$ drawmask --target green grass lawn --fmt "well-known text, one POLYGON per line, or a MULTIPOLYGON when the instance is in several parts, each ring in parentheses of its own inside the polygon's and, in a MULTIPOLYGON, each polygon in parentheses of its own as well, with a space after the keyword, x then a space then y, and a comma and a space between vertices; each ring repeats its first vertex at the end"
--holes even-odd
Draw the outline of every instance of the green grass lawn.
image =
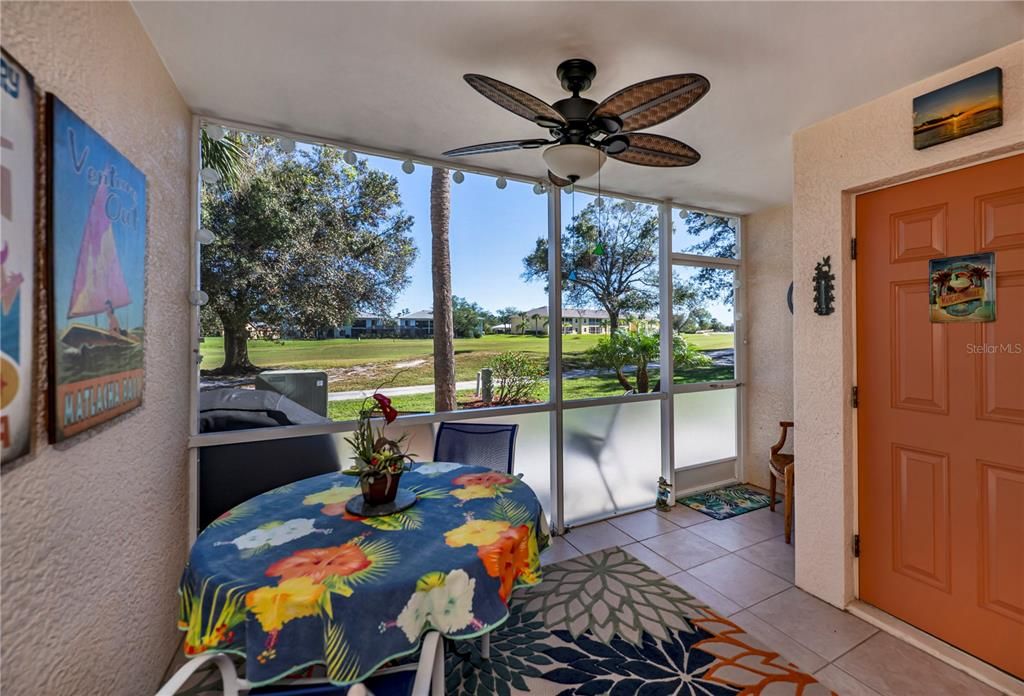
MULTIPOLYGON (((429 339, 327 339, 321 340, 249 341, 249 355, 254 364, 267 368, 321 369, 329 371, 331 392, 372 389, 386 382, 395 387, 433 384, 433 342, 429 339)), ((456 377, 457 381, 469 381, 498 354, 509 351, 526 352, 546 361, 548 356, 548 337, 488 335, 478 339, 455 339, 456 377)), ((563 390, 564 399, 581 399, 620 394, 624 391, 612 374, 564 379, 563 390)), ((563 335, 563 370, 586 369, 590 366, 584 355, 600 338, 596 335, 563 335)), ((675 383, 724 380, 732 378, 732 368, 715 366, 707 368, 676 369, 675 383)), ((220 337, 210 337, 201 342, 202 365, 205 370, 219 367, 224 362, 223 341, 220 337)), ((397 396, 393 399, 396 407, 403 412, 433 412, 433 393, 397 396)), ((733 347, 733 333, 687 335, 686 339, 702 351, 733 347)), ((362 399, 329 402, 329 416, 337 421, 357 418, 362 399)), ((457 396, 461 404, 473 398, 472 391, 460 391, 457 396)), ((541 402, 548 399, 547 383, 538 389, 537 397, 541 402)), ((652 386, 657 380, 657 370, 650 374, 652 386)))

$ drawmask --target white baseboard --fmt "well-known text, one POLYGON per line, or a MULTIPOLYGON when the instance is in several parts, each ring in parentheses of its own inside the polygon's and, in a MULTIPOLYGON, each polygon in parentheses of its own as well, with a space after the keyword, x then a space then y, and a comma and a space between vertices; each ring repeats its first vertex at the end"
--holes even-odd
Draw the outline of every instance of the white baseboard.
POLYGON ((921 630, 875 607, 860 600, 855 600, 846 607, 851 614, 904 641, 1001 692, 1015 696, 1024 696, 1024 682, 997 668, 921 630))

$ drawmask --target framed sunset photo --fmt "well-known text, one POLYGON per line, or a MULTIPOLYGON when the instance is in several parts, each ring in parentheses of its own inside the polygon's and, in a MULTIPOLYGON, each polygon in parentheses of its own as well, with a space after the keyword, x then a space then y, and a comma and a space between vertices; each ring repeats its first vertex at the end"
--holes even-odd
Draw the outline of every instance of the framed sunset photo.
POLYGON ((914 131, 914 148, 920 150, 999 126, 1003 124, 1002 94, 1002 69, 996 67, 917 97, 913 101, 914 131))

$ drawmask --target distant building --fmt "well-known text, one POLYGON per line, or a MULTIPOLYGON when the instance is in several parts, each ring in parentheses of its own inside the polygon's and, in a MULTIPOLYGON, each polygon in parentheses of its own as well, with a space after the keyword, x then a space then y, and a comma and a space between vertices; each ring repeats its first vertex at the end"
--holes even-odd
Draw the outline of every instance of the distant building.
POLYGON ((394 336, 396 332, 396 321, 380 315, 359 314, 343 326, 328 327, 318 332, 317 337, 325 339, 334 338, 361 338, 394 336))
MULTIPOLYGON (((609 314, 605 310, 562 308, 562 331, 563 335, 580 334, 608 335, 611 331, 609 314)), ((534 334, 547 335, 549 320, 548 307, 544 306, 527 310, 523 313, 511 317, 510 334, 534 334)), ((649 320, 620 316, 619 324, 620 329, 639 330, 657 333, 659 324, 657 320, 649 320)))
POLYGON ((434 328, 433 323, 433 314, 432 309, 417 311, 398 317, 398 336, 405 338, 429 338, 433 337, 434 328))

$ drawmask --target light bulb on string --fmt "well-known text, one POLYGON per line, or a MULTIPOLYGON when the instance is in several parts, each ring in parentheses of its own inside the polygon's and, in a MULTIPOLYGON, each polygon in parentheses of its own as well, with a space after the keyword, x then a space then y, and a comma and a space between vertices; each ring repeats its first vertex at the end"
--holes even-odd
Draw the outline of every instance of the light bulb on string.
POLYGON ((633 200, 627 200, 624 204, 624 208, 626 212, 633 212, 636 206, 633 200))
POLYGON ((404 173, 408 174, 412 174, 415 169, 415 163, 411 160, 407 160, 402 163, 401 168, 404 173))
POLYGON ((351 150, 348 151, 343 154, 343 160, 346 164, 353 165, 357 164, 357 156, 355 152, 351 150))
POLYGON ((205 167, 200 172, 200 177, 204 183, 215 184, 221 180, 222 176, 217 170, 211 167, 205 167))
POLYGON ((507 187, 507 180, 505 177, 501 176, 496 179, 495 184, 498 189, 503 190, 507 187))
POLYGON ((542 183, 538 182, 533 187, 533 192, 538 195, 544 193, 544 187, 542 183))
POLYGON ((212 141, 217 142, 221 141, 226 136, 227 132, 224 127, 216 124, 209 124, 205 126, 204 130, 206 134, 212 141))
POLYGON ((215 240, 215 236, 213 232, 206 228, 200 228, 197 232, 196 239, 200 245, 207 245, 211 243, 215 240))
POLYGON ((464 182, 465 176, 463 172, 457 169, 453 174, 452 179, 456 184, 460 184, 464 182))
POLYGON ((278 146, 281 151, 286 154, 290 154, 294 152, 296 147, 295 141, 289 138, 285 137, 278 137, 278 146))

